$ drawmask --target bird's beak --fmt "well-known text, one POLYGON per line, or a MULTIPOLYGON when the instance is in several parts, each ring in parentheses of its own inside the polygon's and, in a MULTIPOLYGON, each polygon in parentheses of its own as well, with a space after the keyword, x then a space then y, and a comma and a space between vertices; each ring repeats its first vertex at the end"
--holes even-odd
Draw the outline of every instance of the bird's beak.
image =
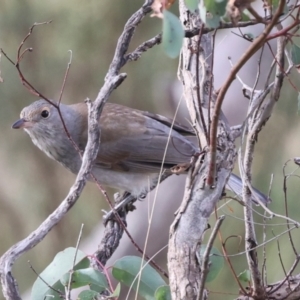
POLYGON ((28 121, 23 118, 20 119, 13 124, 12 127, 13 129, 26 128, 32 127, 32 123, 28 121))

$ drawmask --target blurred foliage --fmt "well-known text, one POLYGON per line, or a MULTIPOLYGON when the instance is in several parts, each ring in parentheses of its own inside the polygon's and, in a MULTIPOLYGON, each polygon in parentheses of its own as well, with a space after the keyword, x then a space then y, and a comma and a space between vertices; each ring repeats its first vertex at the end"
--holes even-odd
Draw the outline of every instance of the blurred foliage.
MULTIPOLYGON (((26 47, 33 47, 33 52, 27 53, 22 62, 21 67, 29 81, 46 96, 56 99, 59 95, 64 75, 70 56, 68 50, 72 50, 72 64, 63 96, 63 103, 74 103, 82 101, 87 97, 95 98, 103 82, 106 71, 112 58, 117 40, 127 19, 144 1, 138 0, 106 0, 101 1, 89 0, 42 1, 32 0, 0 0, 0 46, 14 61, 18 47, 34 22, 54 21, 49 25, 36 27, 32 35, 26 43, 26 47)), ((49 159, 35 147, 24 132, 11 130, 10 126, 17 119, 22 108, 37 99, 22 86, 15 68, 2 55, 0 65, 1 73, 4 83, 0 83, 0 99, 1 103, 0 116, 0 214, 0 254, 4 253, 10 246, 25 237, 41 223, 59 204, 66 195, 74 179, 73 175, 57 164, 49 159)), ((275 175, 271 195, 273 200, 272 209, 279 213, 284 213, 284 207, 282 185, 282 167, 289 157, 300 156, 299 119, 297 112, 297 92, 292 89, 286 80, 281 98, 272 117, 258 138, 257 151, 254 161, 253 176, 255 186, 267 193, 271 172, 275 175)), ((172 85, 176 79, 177 61, 167 58, 159 45, 143 55, 141 60, 129 64, 122 70, 128 73, 128 79, 113 93, 111 101, 120 103, 137 108, 172 116, 174 111, 173 95, 180 99, 181 91, 172 85)), ((88 184, 77 204, 59 224, 50 233, 45 240, 18 261, 13 269, 21 291, 25 291, 33 283, 35 276, 27 264, 28 259, 38 272, 48 265, 57 252, 76 243, 81 223, 85 224, 83 237, 87 237, 95 225, 102 217, 101 208, 107 208, 100 193, 94 185, 88 184)), ((243 236, 244 229, 242 219, 242 207, 236 203, 229 203, 219 212, 229 215, 221 229, 224 239, 230 235, 243 236)), ((132 50, 141 43, 161 31, 161 20, 147 16, 138 29, 130 48, 132 50)), ((284 273, 279 262, 277 243, 267 244, 268 256, 267 262, 269 282, 281 279, 284 273)), ((225 264, 220 276, 208 286, 214 292, 238 292, 238 287, 233 282, 228 265, 225 264)), ((299 219, 298 207, 299 179, 291 178, 288 185, 290 217, 299 219)), ((282 256, 286 269, 290 267, 293 257, 287 234, 280 239, 282 256)), ((235 254, 244 249, 244 242, 237 238, 228 240, 226 246, 229 254, 235 254)), ((243 256, 233 256, 232 261, 237 274, 248 268, 243 256)), ((268 228, 268 239, 286 229, 273 225, 268 228)), ((218 61, 227 58, 225 50, 215 61, 216 77, 224 71, 218 70, 218 61)), ((253 73, 247 71, 247 84, 251 85, 255 79, 256 64, 253 73)), ((168 224, 157 223, 155 235, 163 229, 168 232, 168 224)), ((231 105, 232 114, 242 118, 244 114, 236 110, 236 105, 231 105)), ((232 295, 221 295, 214 294, 214 299, 232 299, 232 295)), ((299 78, 294 73, 290 77, 294 84, 299 85, 299 78)), ((235 93, 236 101, 242 101, 241 88, 235 93)), ((283 220, 269 220, 270 224, 283 223, 283 220)), ((262 227, 258 224, 260 233, 258 239, 262 243, 262 227)), ((300 248, 300 240, 296 239, 296 247, 300 248)), ((216 247, 220 249, 220 243, 216 241, 216 247)), ((261 216, 256 219, 261 223, 261 216)), ((291 170, 295 168, 291 163, 291 170)), ((212 216, 211 227, 214 222, 212 216)), ((172 212, 177 209, 172 207, 172 212)))

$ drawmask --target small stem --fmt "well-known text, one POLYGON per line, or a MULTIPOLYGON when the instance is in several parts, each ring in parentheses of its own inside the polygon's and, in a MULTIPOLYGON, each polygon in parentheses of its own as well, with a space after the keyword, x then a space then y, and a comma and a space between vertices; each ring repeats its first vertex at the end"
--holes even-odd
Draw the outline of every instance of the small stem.
POLYGON ((211 128, 210 133, 210 156, 209 169, 207 179, 207 184, 212 187, 214 184, 216 168, 216 163, 217 141, 216 143, 217 135, 217 131, 219 118, 221 110, 221 107, 227 91, 239 71, 250 58, 257 52, 267 39, 268 35, 276 24, 280 17, 283 11, 285 3, 285 0, 280 0, 279 5, 273 18, 271 21, 261 34, 261 35, 254 40, 252 44, 244 54, 238 62, 232 69, 226 81, 219 91, 218 94, 213 115, 211 128))

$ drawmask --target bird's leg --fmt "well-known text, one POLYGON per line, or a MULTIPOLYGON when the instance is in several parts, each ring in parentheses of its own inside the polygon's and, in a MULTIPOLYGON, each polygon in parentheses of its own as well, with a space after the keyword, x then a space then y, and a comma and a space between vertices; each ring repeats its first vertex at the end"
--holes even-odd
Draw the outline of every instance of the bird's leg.
POLYGON ((108 221, 112 219, 117 219, 113 216, 116 214, 117 214, 124 208, 130 204, 132 204, 137 200, 134 196, 127 192, 124 192, 121 196, 119 193, 115 193, 114 196, 115 202, 116 204, 114 208, 108 212, 102 210, 105 214, 103 218, 103 221, 105 225, 106 225, 108 221))
POLYGON ((152 182, 150 186, 148 187, 141 193, 136 197, 131 194, 127 192, 123 193, 123 194, 119 199, 115 202, 119 202, 115 205, 114 209, 108 212, 105 212, 105 214, 103 218, 106 225, 107 221, 113 218, 115 213, 118 213, 118 211, 124 208, 125 208, 127 212, 130 211, 134 210, 133 207, 133 203, 139 200, 145 199, 148 193, 154 189, 157 185, 159 183, 160 183, 172 174, 169 172, 165 172, 160 176, 159 176, 154 180, 152 182))

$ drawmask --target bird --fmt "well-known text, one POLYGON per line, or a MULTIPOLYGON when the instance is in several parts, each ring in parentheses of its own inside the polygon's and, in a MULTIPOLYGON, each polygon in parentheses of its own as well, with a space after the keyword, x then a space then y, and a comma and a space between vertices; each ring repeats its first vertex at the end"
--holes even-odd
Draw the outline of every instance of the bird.
MULTIPOLYGON (((193 130, 161 115, 151 113, 108 102, 104 106, 99 122, 101 133, 99 150, 91 172, 100 184, 105 186, 110 187, 129 193, 136 198, 147 193, 149 184, 156 184, 162 167, 168 172, 174 167, 190 162, 191 158, 199 153, 200 149, 190 137, 196 136, 193 130)), ((83 152, 87 144, 88 132, 88 108, 85 102, 68 105, 59 103, 60 115, 56 106, 41 98, 26 107, 20 112, 20 118, 12 125, 13 129, 24 129, 29 135, 35 145, 50 157, 75 174, 79 172, 81 165, 81 157, 79 152, 83 152), (73 141, 68 138, 61 116, 64 121, 67 130, 73 141), (74 141, 80 151, 74 147, 74 141)), ((226 187, 237 194, 241 194, 242 186, 242 181, 237 175, 231 174, 226 187)), ((271 200, 255 188, 255 198, 266 204, 271 200)))

